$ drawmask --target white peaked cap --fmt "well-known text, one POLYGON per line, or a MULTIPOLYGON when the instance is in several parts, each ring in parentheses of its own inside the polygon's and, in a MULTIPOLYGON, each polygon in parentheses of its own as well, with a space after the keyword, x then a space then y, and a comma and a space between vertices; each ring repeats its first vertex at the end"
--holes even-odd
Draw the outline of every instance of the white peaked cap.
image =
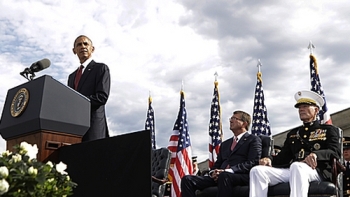
POLYGON ((324 106, 324 101, 322 97, 318 94, 312 91, 304 90, 302 91, 298 91, 294 96, 294 97, 297 102, 295 105, 295 108, 299 108, 297 107, 301 104, 305 104, 314 105, 318 107, 318 108, 322 108, 323 104, 324 106))

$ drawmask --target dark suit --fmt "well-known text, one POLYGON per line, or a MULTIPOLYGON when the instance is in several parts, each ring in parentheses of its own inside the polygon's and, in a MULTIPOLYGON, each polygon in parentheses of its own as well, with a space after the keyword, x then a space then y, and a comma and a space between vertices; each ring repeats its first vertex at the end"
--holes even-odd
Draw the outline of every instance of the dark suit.
POLYGON ((227 196, 233 196, 233 187, 239 185, 249 185, 249 172, 252 167, 258 164, 258 160, 260 159, 262 148, 261 140, 259 137, 250 134, 246 132, 239 140, 233 151, 230 151, 233 138, 228 139, 221 144, 217 160, 214 165, 213 169, 225 169, 228 164, 234 173, 226 172, 221 172, 216 183, 210 176, 197 176, 187 175, 183 177, 181 181, 181 185, 182 197, 195 197, 195 190, 201 190, 205 188, 217 185, 218 187, 218 196, 222 197, 227 196))
MULTIPOLYGON (((80 93, 90 99, 91 107, 91 111, 90 128, 83 137, 82 141, 89 141, 104 138, 109 136, 106 118, 105 111, 105 105, 108 99, 110 91, 110 75, 108 66, 102 63, 97 63, 92 60, 85 68, 78 85, 77 90, 80 93)), ((77 70, 69 75, 68 82, 68 86, 74 89, 74 81, 76 74, 77 70)))

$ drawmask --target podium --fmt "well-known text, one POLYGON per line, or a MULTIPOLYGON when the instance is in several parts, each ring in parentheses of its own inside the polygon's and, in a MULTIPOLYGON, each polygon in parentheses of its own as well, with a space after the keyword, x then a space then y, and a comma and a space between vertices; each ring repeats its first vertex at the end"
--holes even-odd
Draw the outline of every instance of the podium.
POLYGON ((8 90, 2 114, 0 125, 0 134, 6 141, 7 150, 12 151, 14 145, 19 144, 23 141, 33 144, 37 144, 39 150, 37 157, 38 161, 45 162, 49 160, 55 162, 58 158, 58 154, 56 150, 62 146, 78 143, 82 141, 82 136, 86 133, 90 126, 90 103, 89 99, 67 86, 54 79, 51 76, 45 75, 38 78, 8 90))
POLYGON ((152 163, 151 132, 148 130, 143 130, 115 136, 107 138, 61 147, 59 153, 59 160, 68 165, 67 172, 72 180, 78 184, 78 187, 74 188, 72 197, 88 197, 92 196, 113 197, 147 197, 152 196, 152 183, 151 179, 152 173, 152 163))

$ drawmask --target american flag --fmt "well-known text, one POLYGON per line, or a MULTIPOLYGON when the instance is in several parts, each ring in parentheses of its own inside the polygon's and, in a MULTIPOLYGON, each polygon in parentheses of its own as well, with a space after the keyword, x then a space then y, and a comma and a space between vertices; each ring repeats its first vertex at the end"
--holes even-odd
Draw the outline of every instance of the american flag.
POLYGON ((222 129, 221 114, 221 110, 219 96, 218 87, 218 83, 216 80, 214 83, 214 89, 213 98, 211 104, 210 120, 209 127, 209 137, 210 135, 209 142, 209 168, 212 168, 217 158, 222 140, 222 129))
POLYGON ((149 105, 147 113, 147 116, 145 124, 145 130, 147 130, 151 131, 152 149, 156 149, 155 134, 155 130, 154 128, 155 124, 154 115, 154 111, 151 104, 152 104, 152 99, 150 95, 149 98, 149 105))
POLYGON ((259 135, 266 135, 270 136, 271 135, 271 131, 269 121, 267 115, 267 109, 264 103, 264 95, 262 83, 262 73, 259 71, 257 74, 257 82, 255 91, 254 106, 253 111, 252 130, 252 134, 259 135))
POLYGON ((332 124, 332 121, 326 104, 326 100, 325 95, 323 90, 318 72, 317 61, 315 57, 311 54, 310 57, 310 75, 311 87, 311 91, 318 93, 322 97, 324 101, 324 105, 323 106, 321 111, 320 109, 318 116, 318 120, 323 124, 332 124))
POLYGON ((187 115, 185 105, 184 93, 185 92, 181 91, 180 105, 180 109, 173 129, 173 134, 171 135, 168 148, 171 152, 171 160, 169 172, 169 178, 172 182, 171 191, 171 197, 181 197, 181 179, 184 175, 188 175, 192 174, 193 168, 191 158, 192 158, 192 154, 190 138, 189 134, 188 129, 187 115))

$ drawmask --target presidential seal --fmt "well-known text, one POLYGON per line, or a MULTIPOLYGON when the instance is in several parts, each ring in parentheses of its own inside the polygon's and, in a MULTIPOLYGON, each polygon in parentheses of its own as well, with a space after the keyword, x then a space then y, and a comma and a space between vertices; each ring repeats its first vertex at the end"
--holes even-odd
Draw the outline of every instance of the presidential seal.
POLYGON ((29 91, 25 88, 21 88, 16 94, 13 99, 11 105, 11 109, 10 107, 12 117, 17 117, 23 113, 28 103, 29 97, 29 91))

